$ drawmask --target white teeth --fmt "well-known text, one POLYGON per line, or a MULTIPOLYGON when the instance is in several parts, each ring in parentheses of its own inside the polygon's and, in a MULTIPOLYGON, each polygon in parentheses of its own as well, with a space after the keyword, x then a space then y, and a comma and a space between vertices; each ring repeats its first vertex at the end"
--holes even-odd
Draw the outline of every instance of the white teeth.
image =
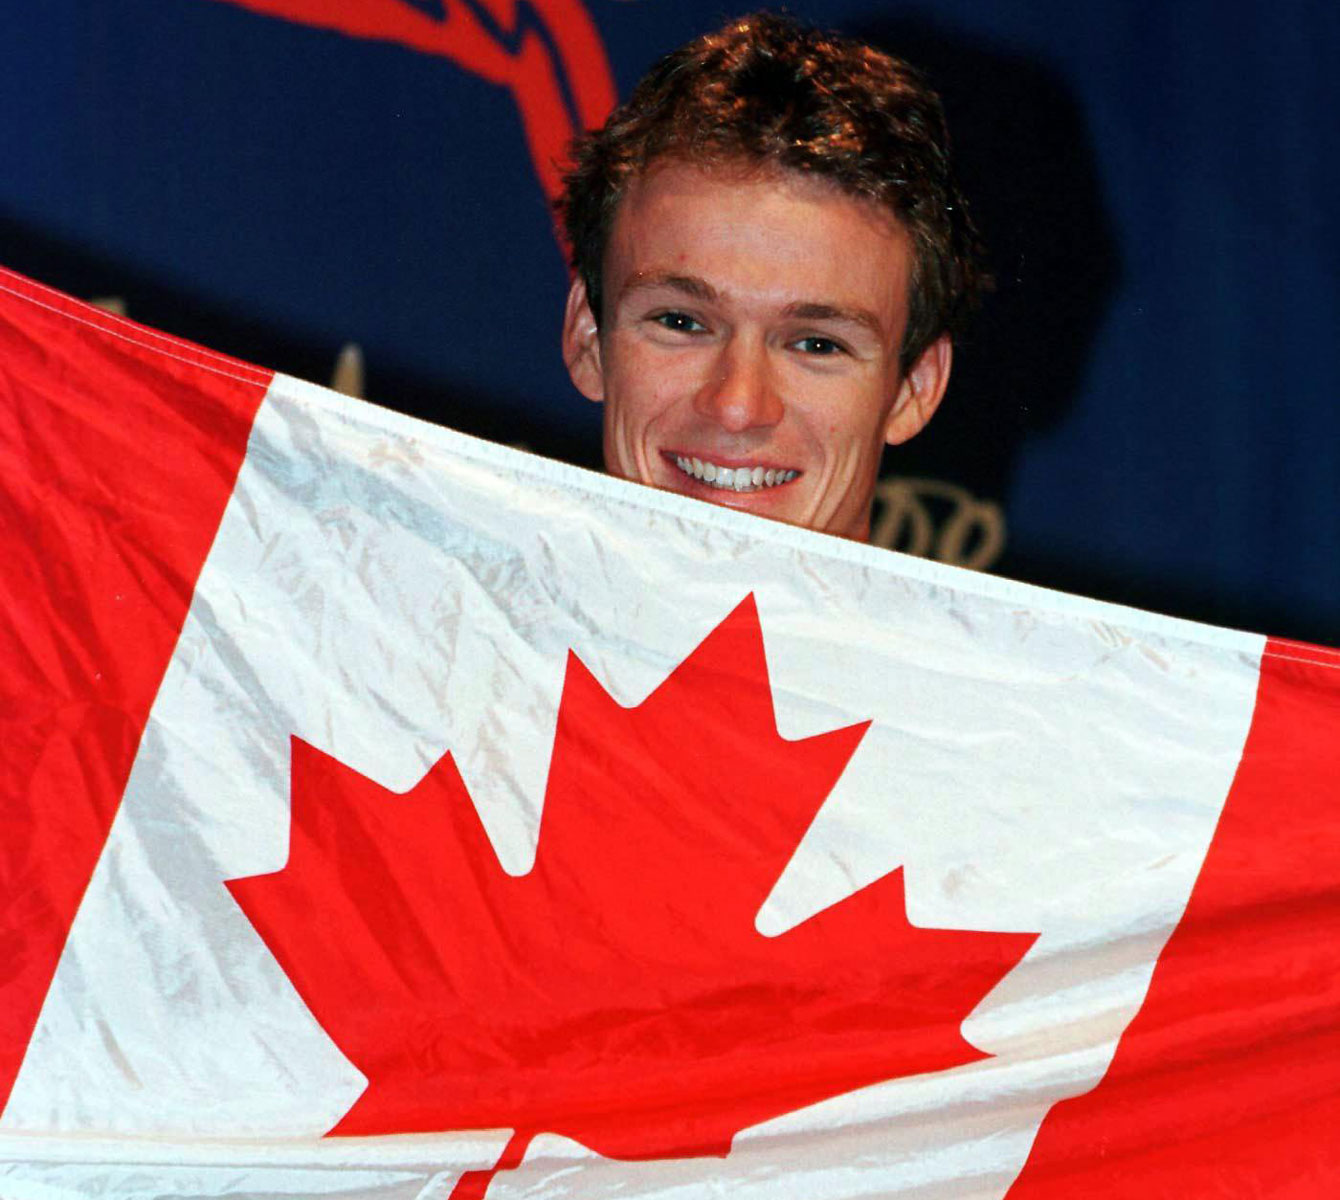
POLYGON ((731 468, 718 466, 695 457, 677 455, 674 461, 680 470, 693 477, 721 489, 739 492, 775 486, 788 482, 797 476, 797 471, 766 468, 760 466, 731 468))

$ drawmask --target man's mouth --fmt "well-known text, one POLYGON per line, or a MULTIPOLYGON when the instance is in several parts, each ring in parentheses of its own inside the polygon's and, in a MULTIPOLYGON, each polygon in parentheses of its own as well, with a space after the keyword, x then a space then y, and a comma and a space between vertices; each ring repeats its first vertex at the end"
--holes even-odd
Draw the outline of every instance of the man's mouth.
POLYGON ((799 470, 749 465, 731 467, 717 464, 695 457, 675 455, 672 460, 677 468, 690 477, 712 488, 735 492, 760 491, 787 483, 798 476, 799 470))

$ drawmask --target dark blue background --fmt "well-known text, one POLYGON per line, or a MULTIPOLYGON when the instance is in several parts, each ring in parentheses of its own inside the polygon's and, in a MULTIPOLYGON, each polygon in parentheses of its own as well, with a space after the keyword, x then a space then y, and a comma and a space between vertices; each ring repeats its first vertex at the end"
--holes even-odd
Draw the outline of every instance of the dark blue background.
MULTIPOLYGON (((1340 192, 1340 5, 1318 3, 1079 3, 1069 0, 942 0, 933 7, 844 3, 792 5, 798 15, 865 35, 925 66, 946 98, 966 181, 992 248, 1000 287, 959 361, 947 406, 925 435, 888 460, 889 471, 950 479, 1005 505, 1010 538, 999 572, 1211 621, 1340 644, 1340 240, 1333 217, 1340 192)), ((82 296, 122 295, 133 317, 263 364, 325 382, 342 343, 358 341, 366 356, 370 399, 592 465, 599 413, 570 389, 556 346, 566 275, 510 94, 437 57, 254 14, 218 0, 44 1, 10 9, 0 50, 0 262, 82 296)), ((742 10, 692 0, 589 0, 623 95, 656 54, 742 10)))

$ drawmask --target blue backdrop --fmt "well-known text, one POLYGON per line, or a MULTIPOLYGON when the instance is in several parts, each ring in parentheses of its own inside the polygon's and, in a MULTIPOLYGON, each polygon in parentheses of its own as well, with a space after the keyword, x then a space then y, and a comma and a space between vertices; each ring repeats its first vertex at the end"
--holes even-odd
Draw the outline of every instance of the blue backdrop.
MULTIPOLYGON (((1340 7, 1333 3, 1075 3, 1071 0, 941 0, 933 6, 835 2, 791 5, 797 15, 865 36, 924 66, 945 97, 966 182, 992 250, 1000 285, 958 364, 948 403, 926 434, 889 458, 883 526, 896 543, 1046 584, 1276 634, 1340 643, 1340 237, 1337 233, 1340 7), (1004 554, 997 549, 993 503, 1004 509, 1004 554)), ((598 456, 598 411, 571 390, 556 345, 567 275, 546 206, 545 141, 628 89, 655 55, 741 11, 698 0, 144 0, 43 0, 8 12, 0 57, 0 261, 79 296, 117 298, 133 317, 263 364, 326 383, 345 343, 361 347, 369 399, 593 466, 598 456)))

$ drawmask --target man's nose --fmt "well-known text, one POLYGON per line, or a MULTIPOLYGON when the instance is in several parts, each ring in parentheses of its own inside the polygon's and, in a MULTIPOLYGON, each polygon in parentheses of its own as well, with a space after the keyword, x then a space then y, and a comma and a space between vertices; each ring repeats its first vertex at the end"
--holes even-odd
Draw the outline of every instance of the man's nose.
POLYGON ((783 404, 775 385, 767 348, 764 344, 735 336, 722 347, 709 379, 696 394, 694 407, 698 413, 733 433, 777 424, 783 417, 783 404))

